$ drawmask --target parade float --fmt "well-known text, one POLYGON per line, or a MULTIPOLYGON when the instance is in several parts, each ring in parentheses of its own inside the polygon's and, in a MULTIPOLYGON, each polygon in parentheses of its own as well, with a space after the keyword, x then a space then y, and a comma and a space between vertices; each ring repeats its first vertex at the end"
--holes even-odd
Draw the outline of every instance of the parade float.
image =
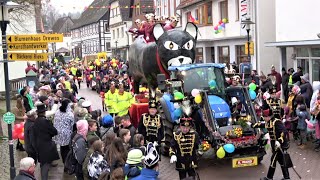
POLYGON ((139 92, 139 84, 146 81, 149 89, 154 91, 157 87, 163 92, 159 100, 160 104, 159 108, 163 121, 164 131, 165 137, 162 144, 162 153, 168 154, 170 143, 173 137, 173 131, 178 125, 178 121, 181 116, 187 114, 194 119, 195 128, 201 138, 202 143, 199 149, 200 154, 206 155, 211 158, 233 158, 233 167, 239 167, 256 165, 261 162, 265 153, 265 147, 266 142, 257 130, 250 128, 250 123, 254 123, 258 121, 253 106, 248 87, 226 87, 225 64, 193 64, 195 59, 195 51, 198 32, 197 26, 192 23, 187 23, 184 30, 177 30, 175 29, 167 30, 160 24, 155 24, 153 27, 154 42, 146 41, 144 36, 138 36, 129 49, 129 72, 135 83, 134 86, 135 92, 139 92), (233 106, 231 99, 237 98, 237 104, 242 104, 243 108, 246 113, 243 115, 231 113, 233 106), (193 107, 191 113, 184 112, 187 105, 193 107))

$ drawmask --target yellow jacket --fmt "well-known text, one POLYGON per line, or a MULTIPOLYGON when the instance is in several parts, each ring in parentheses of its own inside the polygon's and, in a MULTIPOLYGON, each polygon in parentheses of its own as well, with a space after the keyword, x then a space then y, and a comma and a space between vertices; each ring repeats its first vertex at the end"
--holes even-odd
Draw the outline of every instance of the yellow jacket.
POLYGON ((128 114, 128 110, 132 103, 134 103, 134 99, 130 92, 124 92, 123 96, 122 94, 121 96, 118 92, 117 95, 117 101, 116 105, 117 109, 119 112, 118 111, 118 116, 123 116, 128 114))
POLYGON ((70 92, 74 92, 73 91, 71 87, 71 83, 69 81, 65 81, 64 84, 65 84, 65 88, 69 90, 70 92))
POLYGON ((76 76, 77 68, 73 67, 70 68, 72 69, 70 69, 73 76, 76 76))
POLYGON ((118 91, 117 88, 113 94, 112 94, 110 90, 105 94, 105 99, 104 101, 108 109, 108 112, 111 113, 118 113, 119 111, 117 109, 117 99, 118 91))

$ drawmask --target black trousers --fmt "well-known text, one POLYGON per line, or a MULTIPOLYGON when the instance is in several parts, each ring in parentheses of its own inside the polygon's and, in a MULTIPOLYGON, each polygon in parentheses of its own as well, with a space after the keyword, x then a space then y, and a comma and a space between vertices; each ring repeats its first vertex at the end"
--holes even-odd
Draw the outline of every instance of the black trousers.
POLYGON ((28 157, 30 157, 34 159, 35 164, 37 164, 38 160, 37 162, 38 158, 37 160, 37 154, 35 153, 31 153, 29 154, 28 152, 28 157))
POLYGON ((67 146, 60 146, 60 153, 63 163, 65 163, 65 159, 67 155, 70 150, 69 145, 65 145, 67 146))
POLYGON ((267 176, 267 178, 272 179, 273 179, 274 173, 275 173, 276 165, 277 161, 280 165, 282 170, 283 176, 285 179, 289 179, 290 177, 289 178, 289 173, 288 168, 284 166, 284 156, 282 152, 283 151, 278 150, 274 152, 273 153, 271 157, 271 161, 267 176))
POLYGON ((189 169, 187 170, 178 170, 179 172, 179 176, 180 180, 182 180, 186 178, 188 173, 188 177, 195 177, 192 179, 195 179, 196 175, 195 169, 189 169))

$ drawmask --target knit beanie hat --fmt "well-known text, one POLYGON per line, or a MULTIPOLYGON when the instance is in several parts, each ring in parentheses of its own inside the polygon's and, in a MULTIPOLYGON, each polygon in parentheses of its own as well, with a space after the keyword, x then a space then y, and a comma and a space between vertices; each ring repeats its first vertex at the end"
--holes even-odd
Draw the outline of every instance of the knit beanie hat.
POLYGON ((86 139, 86 138, 88 131, 88 121, 86 120, 79 120, 79 122, 78 120, 76 124, 77 128, 77 133, 81 135, 86 139))

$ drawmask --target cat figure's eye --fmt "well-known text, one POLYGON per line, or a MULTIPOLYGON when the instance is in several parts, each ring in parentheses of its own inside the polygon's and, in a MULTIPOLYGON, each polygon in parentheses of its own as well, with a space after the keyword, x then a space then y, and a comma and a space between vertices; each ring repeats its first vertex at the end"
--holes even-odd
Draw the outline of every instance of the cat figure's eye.
POLYGON ((164 47, 169 50, 178 50, 179 49, 179 45, 178 45, 172 41, 167 41, 164 43, 164 47))
POLYGON ((193 48, 193 42, 194 41, 190 40, 188 42, 184 44, 182 48, 188 50, 194 49, 193 48))

